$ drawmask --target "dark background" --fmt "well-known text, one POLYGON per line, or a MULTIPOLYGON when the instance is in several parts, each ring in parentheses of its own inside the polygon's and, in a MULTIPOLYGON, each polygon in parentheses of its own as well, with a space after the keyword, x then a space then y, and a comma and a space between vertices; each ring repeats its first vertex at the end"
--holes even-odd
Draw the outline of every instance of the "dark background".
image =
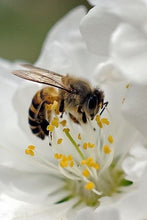
POLYGON ((27 61, 33 63, 37 58, 40 52, 41 47, 47 33, 52 26, 62 17, 73 8, 79 5, 85 5, 89 9, 90 7, 86 0, 0 0, 0 57, 10 60, 15 60, 19 59, 27 61))

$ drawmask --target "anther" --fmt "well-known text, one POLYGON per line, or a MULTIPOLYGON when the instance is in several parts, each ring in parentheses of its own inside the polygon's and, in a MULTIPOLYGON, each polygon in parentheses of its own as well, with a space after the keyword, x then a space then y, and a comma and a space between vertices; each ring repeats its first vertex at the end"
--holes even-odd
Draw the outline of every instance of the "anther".
POLYGON ((111 150, 108 145, 104 145, 103 149, 104 153, 108 154, 111 153, 111 150))
POLYGON ((95 186, 93 182, 89 182, 85 185, 85 189, 90 190, 92 190, 95 186))

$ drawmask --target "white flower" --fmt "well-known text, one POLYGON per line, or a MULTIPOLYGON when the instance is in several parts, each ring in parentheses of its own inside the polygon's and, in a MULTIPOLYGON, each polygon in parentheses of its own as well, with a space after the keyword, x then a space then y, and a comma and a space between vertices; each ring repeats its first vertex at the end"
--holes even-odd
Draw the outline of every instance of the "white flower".
MULTIPOLYGON (((88 121, 86 125, 79 126, 71 121, 68 114, 64 114, 62 119, 53 111, 51 122, 52 127, 47 128, 50 130, 53 129, 52 136, 43 141, 32 135, 27 122, 28 118, 27 114, 30 103, 34 94, 41 87, 33 83, 28 83, 7 73, 18 67, 1 59, 0 67, 2 87, 0 88, 2 93, 4 89, 7 91, 7 97, 3 96, 1 100, 3 111, 0 118, 4 126, 0 134, 0 172, 3 188, 2 204, 9 202, 13 204, 13 208, 9 210, 9 217, 6 212, 2 215, 8 219, 58 219, 85 219, 84 216, 88 214, 90 219, 100 218, 119 219, 119 215, 123 213, 124 207, 120 205, 124 201, 132 201, 132 208, 135 203, 131 198, 132 194, 137 195, 142 192, 147 178, 142 181, 142 177, 146 164, 146 157, 143 162, 139 158, 132 151, 130 156, 127 155, 132 147, 138 150, 140 134, 122 117, 121 112, 122 103, 126 89, 127 80, 124 81, 119 71, 114 72, 110 62, 107 67, 111 74, 116 76, 115 80, 109 75, 109 80, 97 74, 97 69, 106 70, 104 66, 99 67, 99 63, 104 60, 101 56, 90 53, 87 49, 79 30, 79 23, 85 14, 85 10, 80 7, 67 15, 51 30, 44 44, 41 55, 36 65, 42 67, 64 74, 68 72, 72 75, 79 76, 89 79, 92 85, 100 86, 98 81, 95 80, 94 75, 101 81, 101 88, 105 94, 105 100, 109 102, 108 108, 106 108, 101 117, 97 115, 93 121, 88 121), (139 189, 140 182, 142 182, 143 187, 139 189), (7 75, 12 78, 7 80, 7 75), (115 210, 114 204, 117 205, 115 210)), ((131 215, 121 216, 125 220, 135 219, 133 213, 131 215)), ((101 51, 106 49, 101 46, 101 51)), ((146 151, 141 144, 142 150, 146 151)))
MULTIPOLYGON (((146 63, 147 55, 147 0, 135 0, 130 0, 126 1, 122 0, 117 1, 113 0, 108 1, 94 0, 89 1, 92 5, 96 5, 85 17, 82 22, 82 32, 86 40, 88 46, 94 53, 99 54, 101 51, 101 45, 103 45, 98 43, 102 41, 105 46, 105 56, 110 49, 111 62, 121 71, 121 74, 125 77, 127 77, 130 83, 130 87, 126 95, 126 102, 124 102, 123 111, 126 118, 135 126, 141 131, 144 136, 146 136, 147 113, 146 100, 147 76, 147 61, 146 63), (100 29, 102 22, 106 27, 100 29)), ((106 63, 103 65, 106 66, 106 63)))

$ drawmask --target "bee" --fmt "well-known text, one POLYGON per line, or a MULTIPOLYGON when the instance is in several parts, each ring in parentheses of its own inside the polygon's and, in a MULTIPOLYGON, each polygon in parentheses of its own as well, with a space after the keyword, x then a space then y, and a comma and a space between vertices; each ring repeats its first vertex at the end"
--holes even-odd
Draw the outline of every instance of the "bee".
POLYGON ((79 124, 84 123, 85 125, 90 118, 92 121, 101 108, 100 116, 108 104, 108 102, 104 102, 104 95, 103 91, 97 88, 91 88, 90 84, 86 80, 78 78, 68 75, 68 74, 64 76, 54 72, 28 64, 21 64, 26 69, 13 71, 12 73, 17 76, 28 80, 40 83, 47 85, 47 87, 43 88, 34 95, 32 102, 30 106, 29 111, 28 121, 32 132, 37 136, 43 140, 47 134, 48 136, 47 125, 50 123, 52 110, 48 111, 46 109, 46 105, 53 104, 56 100, 58 103, 58 110, 62 116, 64 112, 68 113, 70 118, 76 123, 79 124))

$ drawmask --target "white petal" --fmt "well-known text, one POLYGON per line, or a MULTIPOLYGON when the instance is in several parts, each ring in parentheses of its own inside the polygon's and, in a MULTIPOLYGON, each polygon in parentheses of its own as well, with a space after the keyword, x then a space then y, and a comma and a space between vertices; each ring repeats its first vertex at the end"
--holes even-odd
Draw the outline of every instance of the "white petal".
POLYGON ((126 100, 124 103, 123 107, 123 111, 124 115, 128 121, 129 122, 138 129, 139 129, 142 134, 146 137, 147 125, 147 108, 146 103, 147 86, 145 85, 135 84, 131 84, 129 88, 128 89, 126 100))
POLYGON ((42 203, 51 203, 56 202, 63 198, 67 196, 67 192, 65 193, 63 189, 60 191, 64 184, 61 179, 48 173, 37 173, 33 173, 28 170, 29 171, 20 171, 16 169, 7 168, 1 166, 0 169, 1 178, 1 182, 6 186, 6 193, 13 197, 23 201, 37 203, 41 204, 42 203), (58 196, 57 197, 56 192, 58 192, 58 196), (49 195, 51 194, 52 196, 49 195))
POLYGON ((112 55, 115 63, 122 71, 125 77, 132 81, 141 82, 147 81, 147 64, 146 60, 147 54, 147 46, 146 35, 142 32, 135 28, 129 25, 121 25, 114 34, 113 38, 112 39, 112 55))
POLYGON ((110 12, 108 8, 103 9, 103 7, 94 7, 94 8, 90 10, 88 14, 84 17, 81 23, 81 32, 87 44, 88 49, 92 51, 94 53, 100 56, 108 56, 109 47, 109 43, 110 37, 112 33, 120 22, 120 19, 115 15, 110 12))
MULTIPOLYGON (((89 49, 93 51, 93 52, 97 54, 108 55, 109 47, 109 43, 111 36, 113 32, 122 21, 127 22, 140 27, 140 24, 145 25, 145 22, 147 18, 146 7, 145 3, 143 1, 139 1, 135 0, 136 1, 112 0, 100 0, 98 1, 94 1, 96 2, 96 6, 91 10, 89 12, 84 18, 81 24, 81 31, 87 43, 89 49), (134 16, 134 14, 136 14, 139 16, 134 16)), ((93 0, 92 3, 94 2, 93 0)))

